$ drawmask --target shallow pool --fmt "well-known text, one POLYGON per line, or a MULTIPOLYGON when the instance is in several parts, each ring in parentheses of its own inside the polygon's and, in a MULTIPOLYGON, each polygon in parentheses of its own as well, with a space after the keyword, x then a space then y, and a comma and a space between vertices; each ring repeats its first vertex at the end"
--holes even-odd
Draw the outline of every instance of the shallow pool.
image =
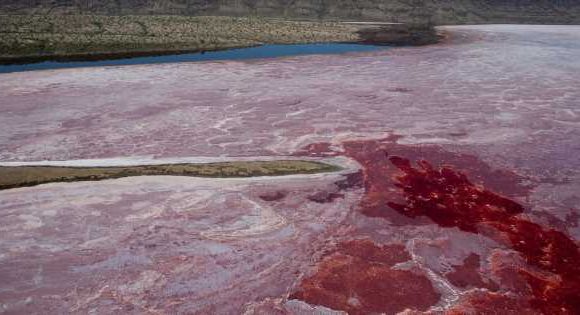
POLYGON ((360 52, 382 50, 388 48, 384 46, 379 46, 349 43, 319 43, 315 44, 270 45, 209 52, 140 57, 120 59, 95 61, 75 61, 67 62, 49 61, 36 63, 26 64, 4 65, 0 66, 0 73, 4 73, 37 70, 65 68, 106 66, 115 65, 128 65, 185 62, 219 60, 231 60, 254 59, 301 55, 318 54, 338 54, 352 52, 360 52))

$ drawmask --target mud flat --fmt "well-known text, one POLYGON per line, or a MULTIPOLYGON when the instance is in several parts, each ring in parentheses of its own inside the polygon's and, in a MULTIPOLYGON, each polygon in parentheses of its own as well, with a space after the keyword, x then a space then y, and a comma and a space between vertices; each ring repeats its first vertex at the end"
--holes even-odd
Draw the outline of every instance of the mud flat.
POLYGON ((337 56, 311 56, 265 60, 151 65, 40 71, 0 75, 0 160, 4 163, 135 157, 178 160, 183 157, 234 159, 264 157, 320 161, 337 158, 351 166, 337 172, 276 177, 234 178, 201 178, 174 176, 137 176, 107 181, 60 183, 0 191, 0 268, 2 309, 12 313, 63 313, 342 314, 395 313, 430 314, 500 313, 505 314, 579 314, 580 218, 578 207, 580 184, 580 113, 577 106, 580 95, 580 26, 489 25, 445 27, 449 35, 443 44, 337 56))

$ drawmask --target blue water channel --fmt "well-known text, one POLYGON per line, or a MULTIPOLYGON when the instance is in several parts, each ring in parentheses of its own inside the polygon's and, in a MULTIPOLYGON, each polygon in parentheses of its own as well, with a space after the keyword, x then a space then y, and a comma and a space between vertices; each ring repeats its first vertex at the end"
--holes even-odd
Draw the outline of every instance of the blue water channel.
POLYGON ((364 52, 382 50, 388 48, 384 46, 367 45, 348 43, 318 43, 314 44, 269 45, 246 48, 233 49, 200 53, 191 53, 168 55, 140 57, 107 60, 91 61, 48 61, 36 63, 7 65, 0 65, 0 73, 4 73, 50 69, 123 65, 155 64, 164 63, 189 62, 217 60, 238 60, 271 58, 289 56, 320 54, 337 54, 353 52, 364 52))

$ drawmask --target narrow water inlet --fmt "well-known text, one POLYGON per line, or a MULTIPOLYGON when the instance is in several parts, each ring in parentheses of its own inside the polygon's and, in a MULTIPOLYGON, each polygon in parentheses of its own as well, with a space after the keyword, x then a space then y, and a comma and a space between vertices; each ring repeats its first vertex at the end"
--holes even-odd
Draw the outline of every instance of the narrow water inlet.
POLYGON ((223 60, 242 60, 272 58, 281 57, 305 55, 326 54, 335 54, 376 51, 388 49, 388 46, 375 45, 355 43, 311 43, 309 44, 272 44, 253 47, 228 49, 224 50, 187 53, 169 54, 165 54, 154 56, 140 56, 136 53, 131 56, 131 53, 124 54, 126 58, 116 59, 110 59, 115 57, 103 55, 103 60, 98 60, 99 55, 89 55, 85 57, 92 60, 72 61, 46 61, 31 63, 0 65, 0 73, 5 73, 66 68, 93 67, 108 66, 152 64, 187 62, 214 61, 223 60))

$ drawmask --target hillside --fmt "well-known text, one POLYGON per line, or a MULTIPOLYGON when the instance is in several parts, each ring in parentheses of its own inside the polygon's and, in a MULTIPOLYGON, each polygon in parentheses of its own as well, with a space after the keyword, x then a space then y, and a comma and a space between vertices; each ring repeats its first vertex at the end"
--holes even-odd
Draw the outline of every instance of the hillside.
MULTIPOLYGON (((360 28, 354 25, 332 22, 302 21, 285 21, 274 19, 242 17, 142 15, 116 16, 90 15, 0 15, 0 64, 29 62, 47 60, 85 60, 118 58, 134 56, 205 51, 270 44, 291 44, 295 43, 376 41, 374 34, 357 34, 360 28)), ((402 34, 403 39, 407 39, 410 35, 402 34)))
POLYGON ((395 22, 407 22, 418 19, 428 19, 437 24, 490 23, 535 23, 558 24, 580 24, 580 0, 574 0, 171 0, 165 1, 155 0, 55 0, 0 0, 0 13, 41 13, 130 14, 228 15, 252 15, 312 19, 323 18, 328 19, 377 20, 395 22))

